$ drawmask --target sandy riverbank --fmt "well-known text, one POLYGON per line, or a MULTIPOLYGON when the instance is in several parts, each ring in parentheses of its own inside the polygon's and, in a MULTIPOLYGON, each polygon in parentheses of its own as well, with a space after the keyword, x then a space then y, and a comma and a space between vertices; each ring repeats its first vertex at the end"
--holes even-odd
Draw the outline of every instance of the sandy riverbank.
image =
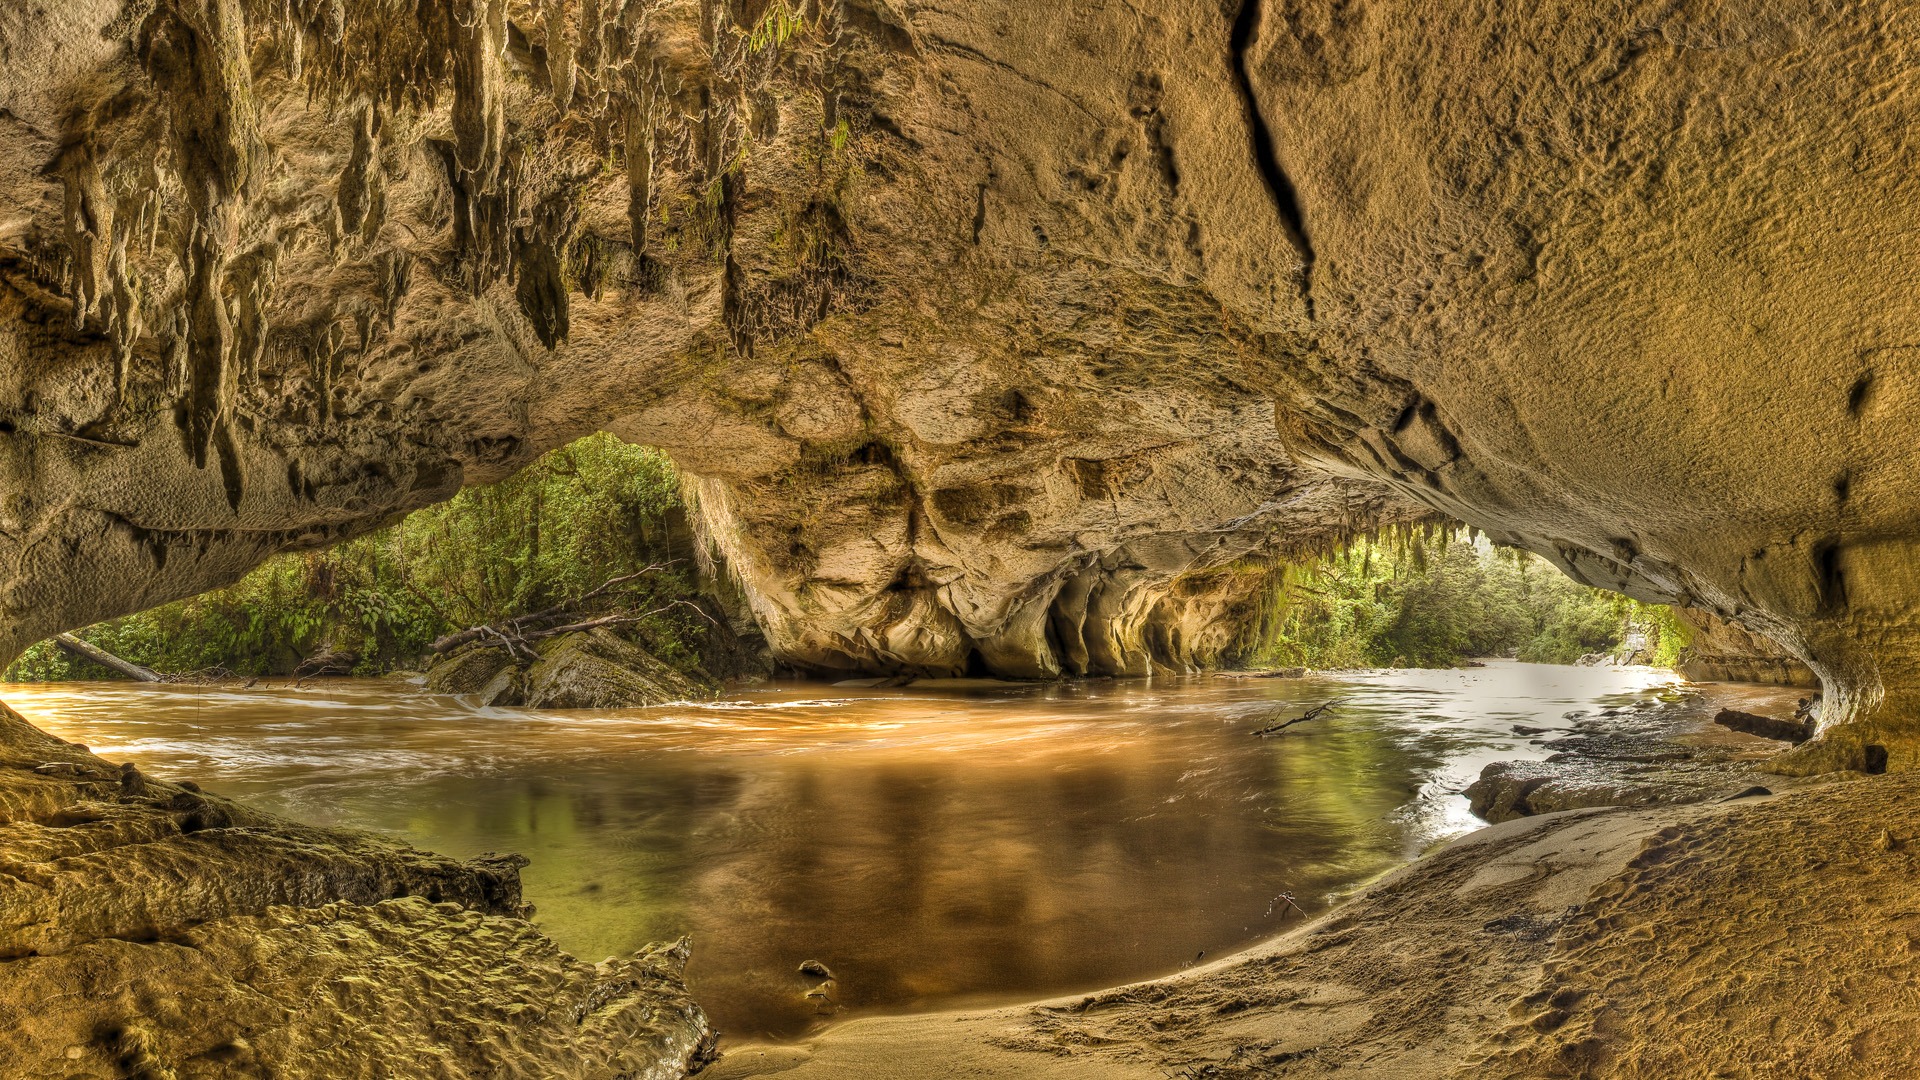
POLYGON ((1848 777, 1778 795, 1690 806, 1579 810, 1513 821, 1474 832, 1390 875, 1314 922, 1247 953, 1167 979, 1009 1009, 859 1020, 830 1029, 803 1045, 735 1047, 706 1074, 716 1080, 775 1074, 789 1078, 1061 1078, 1065 1080, 1359 1076, 1393 1077, 1882 1077, 1920 1072, 1920 970, 1912 963, 1920 933, 1920 777, 1848 777))

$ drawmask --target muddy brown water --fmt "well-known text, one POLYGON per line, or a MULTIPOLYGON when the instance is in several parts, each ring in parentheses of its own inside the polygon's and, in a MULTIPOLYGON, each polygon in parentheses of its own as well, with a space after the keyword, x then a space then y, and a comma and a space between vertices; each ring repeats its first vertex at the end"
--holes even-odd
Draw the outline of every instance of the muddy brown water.
MULTIPOLYGON (((158 775, 183 778, 304 822, 376 829, 455 856, 513 850, 531 857, 523 878, 539 924, 564 947, 590 961, 684 934, 694 939, 689 981, 719 1028, 733 1037, 792 1038, 833 1017, 1012 1002, 1161 975, 1287 929, 1346 889, 1476 825, 1458 792, 1492 759, 1545 755, 1541 741, 1572 726, 1566 714, 1697 694, 1667 671, 1494 663, 1479 669, 1344 674, 1295 680, 1210 678, 888 690, 777 683, 714 702, 605 713, 546 713, 477 707, 396 681, 341 680, 239 689, 97 683, 6 686, 0 697, 45 729, 158 775), (1250 732, 1334 697, 1347 702, 1327 717, 1261 740, 1250 732), (808 960, 832 970, 831 985, 797 971, 808 960), (1514 725, 1549 729, 1529 738, 1514 725)), ((1781 707, 1793 691, 1750 691, 1746 707, 1781 707)))

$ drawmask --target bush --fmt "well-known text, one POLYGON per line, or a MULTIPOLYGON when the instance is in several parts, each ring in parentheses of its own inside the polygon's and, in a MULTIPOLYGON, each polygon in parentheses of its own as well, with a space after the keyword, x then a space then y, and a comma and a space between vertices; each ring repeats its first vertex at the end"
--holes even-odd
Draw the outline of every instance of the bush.
MULTIPOLYGON (((657 562, 691 558, 686 539, 673 540, 672 516, 681 509, 677 476, 664 454, 597 433, 548 454, 500 485, 464 490, 446 503, 411 514, 398 524, 324 551, 278 555, 232 586, 87 628, 79 636, 125 658, 168 673, 223 669, 242 675, 286 674, 316 652, 344 649, 359 656, 357 673, 374 674, 414 662, 435 638, 452 630, 546 607, 578 596, 607 580, 657 562)), ((668 663, 692 664, 706 624, 683 610, 652 617, 636 629, 645 644, 668 663)), ((8 681, 108 678, 113 674, 42 642, 31 648, 4 673, 8 681)), ((632 584, 619 600, 643 608, 694 591, 693 568, 684 561, 632 584)))
POLYGON ((1647 641, 1647 661, 1670 666, 1686 635, 1669 609, 1576 584, 1536 555, 1468 538, 1450 530, 1390 530, 1311 563, 1280 568, 1272 574, 1263 615, 1240 649, 1249 663, 1334 669, 1386 666, 1448 667, 1474 656, 1501 656, 1542 663, 1570 663, 1585 655, 1617 651, 1630 636, 1647 641))

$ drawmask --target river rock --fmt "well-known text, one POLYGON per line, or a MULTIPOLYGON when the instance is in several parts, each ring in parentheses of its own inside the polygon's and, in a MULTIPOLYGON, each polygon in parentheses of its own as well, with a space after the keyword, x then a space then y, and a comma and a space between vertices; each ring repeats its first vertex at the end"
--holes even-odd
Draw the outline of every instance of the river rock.
POLYGON ((516 695, 520 668, 505 649, 496 644, 482 641, 467 644, 429 666, 425 682, 426 689, 436 693, 478 696, 484 704, 492 705, 511 695, 516 695))
MULTIPOLYGON (((1759 776, 1737 747, 1717 743, 1699 744, 1687 737, 1700 730, 1714 710, 1710 697, 1691 692, 1673 700, 1650 699, 1602 710, 1599 714, 1570 713, 1572 732, 1540 743, 1551 753, 1545 760, 1496 761, 1484 767, 1478 779, 1464 790, 1472 813, 1490 822, 1587 807, 1665 805, 1707 801, 1754 787, 1759 776)), ((1515 724, 1515 734, 1544 733, 1538 729, 1515 724)))
POLYGON ((475 696, 482 704, 547 709, 610 709, 633 708, 714 697, 719 687, 711 679, 682 672, 607 629, 598 628, 537 641, 538 661, 527 664, 509 655, 505 647, 482 641, 465 645, 429 668, 426 685, 433 692, 475 696))
POLYGON ((688 676, 607 629, 601 628, 542 641, 539 660, 524 672, 520 704, 539 709, 608 709, 631 708, 713 697, 719 689, 714 683, 688 676))

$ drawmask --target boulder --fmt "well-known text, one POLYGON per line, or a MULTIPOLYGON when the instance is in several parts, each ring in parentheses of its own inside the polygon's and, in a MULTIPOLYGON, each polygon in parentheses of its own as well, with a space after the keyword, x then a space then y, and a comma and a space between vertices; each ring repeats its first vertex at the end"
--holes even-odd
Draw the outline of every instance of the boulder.
POLYGON ((476 642, 461 648, 428 667, 425 684, 427 689, 435 693, 479 696, 484 704, 498 704, 504 698, 517 695, 519 667, 505 649, 494 643, 476 642))
POLYGON ((690 677, 605 628, 551 638, 541 644, 541 659, 525 671, 520 704, 536 709, 611 709, 643 707, 675 701, 710 698, 718 691, 715 684, 690 677))
POLYGON ((645 707, 672 701, 711 698, 719 689, 711 679, 685 674, 609 630, 598 628, 546 639, 537 643, 538 661, 530 664, 513 657, 498 643, 476 642, 462 647, 430 667, 425 684, 433 692, 477 697, 483 705, 518 706, 540 709, 612 709, 645 707))

